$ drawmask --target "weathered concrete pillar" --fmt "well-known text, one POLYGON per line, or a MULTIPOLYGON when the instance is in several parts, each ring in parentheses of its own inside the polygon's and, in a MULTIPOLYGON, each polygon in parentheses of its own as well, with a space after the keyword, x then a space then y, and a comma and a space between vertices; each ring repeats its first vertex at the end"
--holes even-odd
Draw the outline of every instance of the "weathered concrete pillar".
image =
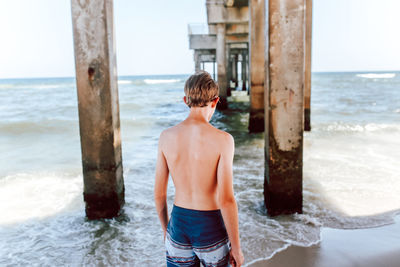
POLYGON ((231 96, 231 82, 233 79, 233 64, 232 62, 233 60, 230 53, 230 50, 229 45, 226 50, 226 56, 227 74, 227 95, 228 97, 231 96))
POLYGON ((249 50, 250 56, 250 80, 249 84, 250 90, 250 108, 249 131, 252 132, 264 132, 264 90, 265 68, 264 66, 265 62, 265 0, 250 0, 250 14, 249 18, 250 22, 250 46, 249 50))
POLYGON ((233 74, 234 72, 233 78, 234 76, 235 90, 238 86, 238 54, 235 54, 233 60, 233 67, 234 69, 233 74))
POLYGON ((217 65, 218 79, 219 91, 220 101, 218 104, 218 109, 225 109, 228 107, 227 102, 227 90, 228 84, 226 68, 226 56, 225 33, 225 24, 220 22, 217 26, 217 42, 216 57, 217 65))
POLYGON ((234 85, 235 83, 235 74, 236 76, 235 69, 235 65, 234 67, 235 61, 234 56, 233 54, 230 58, 230 63, 229 61, 230 67, 229 65, 230 71, 230 79, 231 83, 230 82, 230 88, 232 88, 231 84, 233 83, 234 85))
POLYGON ((215 81, 215 65, 216 63, 214 59, 213 64, 213 78, 215 81))
POLYGON ((282 214, 302 212, 302 169, 303 135, 303 108, 304 63, 305 27, 304 8, 305 0, 269 0, 269 63, 267 72, 269 76, 267 78, 269 85, 269 113, 268 124, 266 138, 266 171, 264 187, 265 204, 268 212, 271 216, 282 214))
POLYGON ((305 51, 305 64, 304 97, 304 131, 311 131, 310 116, 310 108, 311 86, 311 65, 312 43, 312 0, 306 0, 306 16, 305 51))
POLYGON ((195 72, 199 71, 201 69, 200 66, 200 57, 199 52, 195 50, 194 54, 195 68, 195 72))
POLYGON ((242 91, 246 91, 247 90, 246 86, 247 74, 246 76, 247 72, 247 64, 246 53, 244 52, 242 52, 242 91))
POLYGON ((94 0, 88 1, 72 0, 71 5, 75 56, 76 78, 78 97, 79 120, 84 186, 84 199, 86 203, 86 214, 89 219, 106 218, 117 216, 124 203, 124 189, 121 147, 119 111, 116 63, 113 17, 113 0, 94 0))

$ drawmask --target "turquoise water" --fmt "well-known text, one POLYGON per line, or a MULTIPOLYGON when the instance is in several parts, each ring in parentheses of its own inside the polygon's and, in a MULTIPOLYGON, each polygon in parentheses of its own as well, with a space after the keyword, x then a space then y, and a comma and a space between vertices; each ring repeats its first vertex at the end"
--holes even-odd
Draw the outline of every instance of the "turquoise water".
MULTIPOLYGON (((168 76, 128 76, 119 78, 119 92, 123 162, 126 191, 126 203, 122 216, 112 220, 89 221, 85 219, 82 191, 82 175, 76 88, 74 78, 28 79, 0 80, 0 265, 59 265, 79 266, 83 265, 162 266, 164 261, 162 235, 152 199, 157 142, 160 131, 184 119, 189 110, 182 101, 184 82, 188 75, 168 76)), ((266 258, 290 244, 307 246, 320 241, 320 227, 349 228, 373 227, 391 223, 394 215, 400 210, 400 167, 398 163, 400 156, 400 72, 376 73, 313 73, 311 113, 312 130, 304 136, 304 214, 271 218, 267 216, 263 205, 264 141, 263 134, 248 134, 248 96, 235 92, 228 111, 216 112, 211 122, 215 126, 231 133, 235 139, 234 179, 235 195, 238 200, 241 238, 247 263, 260 258, 266 258)), ((170 209, 173 201, 173 189, 171 181, 168 189, 170 209)))

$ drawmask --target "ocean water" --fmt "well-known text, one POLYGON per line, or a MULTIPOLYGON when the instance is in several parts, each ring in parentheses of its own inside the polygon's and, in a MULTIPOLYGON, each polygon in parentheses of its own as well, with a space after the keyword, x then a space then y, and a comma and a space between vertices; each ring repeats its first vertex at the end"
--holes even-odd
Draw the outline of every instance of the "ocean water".
MULTIPOLYGON (((85 220, 76 87, 74 78, 30 79, 0 80, 0 266, 52 266, 56 265, 79 266, 164 266, 164 252, 162 233, 153 202, 154 171, 158 138, 161 131, 183 120, 188 113, 188 109, 182 101, 184 82, 188 75, 127 77, 119 77, 119 88, 123 165, 126 190, 126 204, 120 217, 109 220, 89 221, 85 220)), ((238 91, 233 93, 229 110, 215 113, 211 123, 217 127, 231 133, 235 137, 234 187, 239 209, 241 240, 247 264, 261 258, 267 258, 291 244, 309 246, 320 241, 320 227, 345 228, 357 228, 376 227, 391 223, 400 210, 400 72, 371 72, 367 73, 314 73, 312 77, 311 117, 312 131, 304 134, 304 213, 271 218, 267 216, 263 203, 264 145, 263 134, 248 134, 248 96, 238 91)), ((172 207, 174 190, 170 180, 168 191, 168 204, 172 207)))

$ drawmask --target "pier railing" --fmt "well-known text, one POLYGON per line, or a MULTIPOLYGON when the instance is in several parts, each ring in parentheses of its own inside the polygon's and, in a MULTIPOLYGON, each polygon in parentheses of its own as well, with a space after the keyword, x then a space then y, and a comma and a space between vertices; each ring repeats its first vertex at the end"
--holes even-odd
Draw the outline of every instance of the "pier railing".
POLYGON ((188 25, 188 35, 205 35, 209 34, 209 32, 208 25, 203 23, 193 23, 188 25))

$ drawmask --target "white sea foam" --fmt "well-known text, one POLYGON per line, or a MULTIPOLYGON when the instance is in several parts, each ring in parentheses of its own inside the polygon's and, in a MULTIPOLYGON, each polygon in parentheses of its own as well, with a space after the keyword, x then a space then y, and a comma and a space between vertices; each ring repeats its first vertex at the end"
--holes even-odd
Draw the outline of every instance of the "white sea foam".
POLYGON ((333 122, 335 123, 324 124, 320 124, 315 127, 316 130, 321 130, 331 132, 367 132, 390 131, 396 131, 400 132, 400 124, 396 124, 392 123, 393 124, 383 123, 371 123, 361 124, 351 123, 337 122, 333 122))
POLYGON ((0 89, 9 89, 13 87, 13 84, 0 84, 0 89))
POLYGON ((32 89, 37 90, 50 89, 54 89, 71 87, 75 87, 75 83, 62 83, 58 84, 0 84, 0 89, 27 89, 31 90, 32 89))
POLYGON ((118 84, 132 84, 132 81, 130 80, 118 80, 118 84))
POLYGON ((359 77, 373 79, 385 78, 386 79, 393 78, 397 75, 394 73, 370 73, 366 74, 358 74, 355 76, 359 77))
POLYGON ((83 207, 81 194, 83 186, 81 177, 64 176, 54 173, 38 172, 36 173, 21 173, 10 175, 0 179, 0 210, 2 215, 0 218, 0 225, 9 225, 35 219, 42 219, 72 209, 78 209, 83 207))
POLYGON ((147 84, 161 84, 172 83, 176 83, 182 81, 179 79, 144 79, 144 82, 147 84))
MULTIPOLYGON (((266 257, 260 257, 252 260, 248 262, 245 262, 243 266, 246 267, 251 265, 257 262, 260 262, 264 260, 268 260, 272 258, 272 257, 278 253, 287 249, 292 244, 288 243, 286 244, 280 248, 275 250, 273 253, 266 257)), ((246 259, 247 261, 247 258, 246 259)))
POLYGON ((69 87, 73 87, 76 85, 73 83, 70 83, 66 84, 46 84, 35 86, 29 86, 29 88, 42 89, 51 89, 62 88, 69 87))
POLYGON ((393 215, 400 210, 400 195, 395 192, 400 191, 400 182, 399 178, 400 168, 396 160, 400 157, 399 125, 390 125, 369 124, 349 130, 335 127, 334 133, 326 134, 330 129, 320 132, 316 131, 308 133, 305 137, 304 159, 304 196, 307 201, 305 207, 308 212, 326 226, 341 228, 357 228, 378 226, 393 222, 393 215))
POLYGON ((303 223, 317 226, 321 226, 323 225, 318 219, 318 218, 310 216, 309 214, 295 214, 295 218, 296 218, 303 222, 303 223))

